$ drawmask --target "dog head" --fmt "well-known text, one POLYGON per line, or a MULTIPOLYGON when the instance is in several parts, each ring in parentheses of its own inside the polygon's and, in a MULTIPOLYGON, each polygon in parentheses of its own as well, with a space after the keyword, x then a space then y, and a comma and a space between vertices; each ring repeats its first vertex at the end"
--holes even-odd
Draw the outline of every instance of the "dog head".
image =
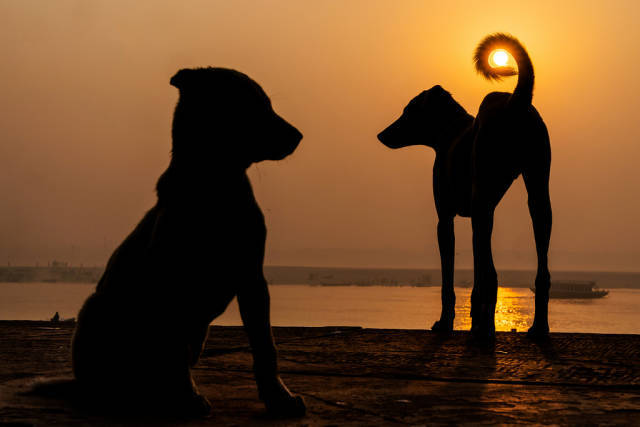
POLYGON ((221 68, 200 68, 198 69, 181 69, 171 79, 169 83, 179 89, 180 97, 174 114, 173 129, 173 157, 187 157, 193 160, 202 159, 221 158, 225 166, 240 166, 247 167, 252 163, 267 160, 281 160, 294 151, 302 138, 302 134, 273 110, 270 99, 257 83, 244 74, 234 70, 221 68))
POLYGON ((462 125, 463 120, 470 117, 461 105, 455 101, 451 95, 440 86, 436 85, 430 89, 424 91, 410 101, 399 118, 384 130, 378 134, 378 139, 386 146, 394 149, 414 145, 424 145, 436 148, 453 135, 462 125))

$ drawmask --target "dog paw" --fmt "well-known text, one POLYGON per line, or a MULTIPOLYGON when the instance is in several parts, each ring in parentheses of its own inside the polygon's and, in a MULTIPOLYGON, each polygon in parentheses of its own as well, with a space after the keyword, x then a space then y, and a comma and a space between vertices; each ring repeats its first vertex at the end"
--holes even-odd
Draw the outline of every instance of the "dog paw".
POLYGON ((207 398, 199 394, 195 394, 184 398, 179 404, 175 412, 183 417, 194 418, 202 418, 210 415, 211 409, 211 404, 207 398))
POLYGON ((293 394, 285 398, 281 398, 265 401, 265 406, 269 415, 278 418, 291 418, 304 416, 306 412, 306 406, 304 400, 301 396, 293 394))
POLYGON ((440 334, 448 334, 452 332, 453 330, 453 319, 449 320, 449 319, 445 320, 441 319, 434 323, 431 329, 433 331, 440 334))
POLYGON ((527 333, 527 337, 533 339, 544 339, 549 337, 549 329, 548 325, 545 325, 541 326, 534 321, 533 325, 531 327, 528 331, 527 333))
POLYGON ((305 415, 306 411, 306 406, 304 400, 301 396, 292 394, 280 378, 277 376, 269 382, 261 382, 259 385, 259 394, 265 405, 267 411, 269 415, 278 418, 284 418, 301 417, 305 415))
POLYGON ((471 333, 474 339, 481 342, 491 342, 495 341, 496 336, 495 325, 492 321, 481 321, 472 326, 471 333))

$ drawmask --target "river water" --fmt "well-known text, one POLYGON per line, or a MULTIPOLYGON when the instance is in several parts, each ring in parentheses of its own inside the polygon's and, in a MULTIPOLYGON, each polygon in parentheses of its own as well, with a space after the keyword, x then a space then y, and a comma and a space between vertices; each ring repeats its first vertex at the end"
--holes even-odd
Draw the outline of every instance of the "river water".
MULTIPOLYGON (((271 285, 272 324, 276 326, 360 326, 370 328, 422 329, 430 327, 440 314, 440 291, 438 287, 328 286, 294 285, 271 285)), ((553 332, 580 332, 640 334, 640 289, 612 289, 609 295, 603 298, 588 300, 572 300, 552 299, 550 303, 550 325, 553 332)), ((75 317, 84 300, 93 290, 96 285, 68 283, 0 283, 0 320, 48 320, 57 310, 62 318, 75 317)), ((496 328, 501 331, 526 331, 533 318, 534 301, 533 294, 529 289, 502 287, 499 291, 496 312, 496 328)), ((455 328, 465 330, 470 328, 469 308, 470 288, 456 288, 457 298, 455 328)), ((214 325, 240 325, 241 321, 235 300, 223 315, 214 321, 214 325)))

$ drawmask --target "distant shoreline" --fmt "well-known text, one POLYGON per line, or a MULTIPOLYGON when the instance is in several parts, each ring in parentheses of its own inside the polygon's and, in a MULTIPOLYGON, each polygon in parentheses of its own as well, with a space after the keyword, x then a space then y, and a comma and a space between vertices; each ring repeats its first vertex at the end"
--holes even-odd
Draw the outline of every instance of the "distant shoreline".
MULTIPOLYGON (((342 285, 365 286, 440 286, 440 269, 320 267, 288 266, 265 266, 264 271, 269 283, 276 285, 295 284, 305 284, 317 286, 338 286, 342 285)), ((51 266, 0 266, 0 283, 48 282, 53 284, 58 282, 69 283, 97 283, 104 271, 104 267, 69 266, 65 264, 58 264, 51 266)), ((566 271, 552 271, 552 279, 557 280, 595 280, 600 288, 621 288, 640 289, 640 272, 566 271)), ((498 270, 500 286, 515 287, 532 287, 535 279, 535 271, 519 270, 498 270)), ((460 269, 455 272, 455 282, 458 287, 470 287, 473 282, 473 271, 469 269, 460 269)))

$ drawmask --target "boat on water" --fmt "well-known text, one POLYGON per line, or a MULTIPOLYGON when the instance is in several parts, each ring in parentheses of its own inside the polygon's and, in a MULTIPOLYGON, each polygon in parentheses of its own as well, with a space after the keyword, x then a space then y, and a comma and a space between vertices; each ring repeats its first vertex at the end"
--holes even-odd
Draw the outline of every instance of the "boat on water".
MULTIPOLYGON (((551 298, 557 298, 570 299, 574 298, 579 299, 586 299, 601 298, 608 295, 609 291, 597 287, 595 281, 582 281, 564 280, 562 281, 552 281, 549 296, 551 298)), ((535 288, 532 286, 531 291, 535 293, 535 288)))

